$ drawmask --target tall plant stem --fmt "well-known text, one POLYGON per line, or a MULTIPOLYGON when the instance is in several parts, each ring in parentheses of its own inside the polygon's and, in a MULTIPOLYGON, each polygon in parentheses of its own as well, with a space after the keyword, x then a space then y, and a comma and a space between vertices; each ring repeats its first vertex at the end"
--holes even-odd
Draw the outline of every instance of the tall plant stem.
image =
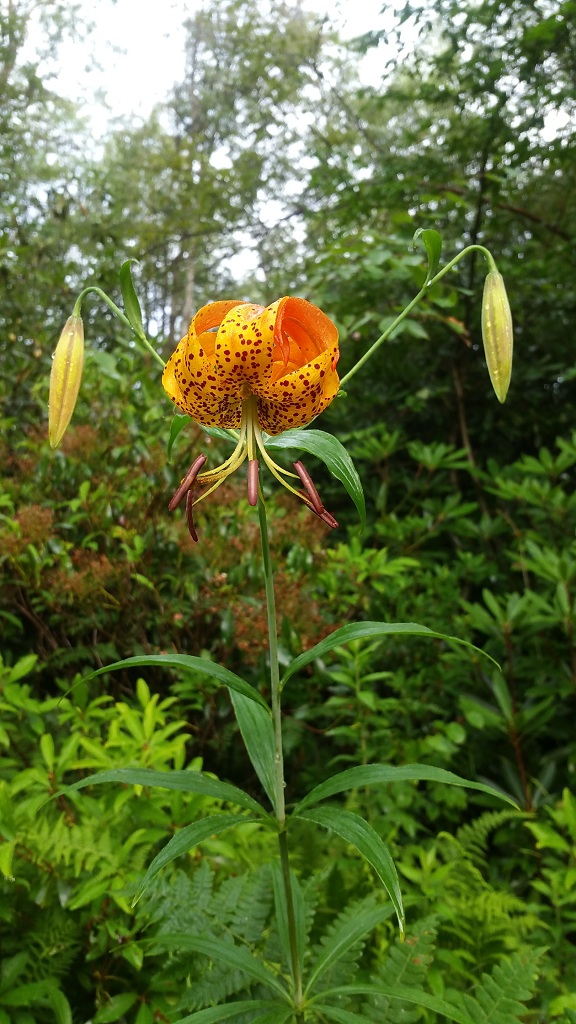
POLYGON ((74 306, 73 315, 81 316, 81 311, 82 303, 85 297, 91 293, 97 294, 106 303, 116 316, 132 333, 137 340, 153 357, 164 369, 164 361, 160 355, 153 347, 146 336, 143 330, 135 327, 108 295, 101 288, 94 286, 89 286, 81 292, 74 306))
POLYGON ((296 1013, 296 1021, 300 1024, 304 1021, 303 1013, 298 1009, 302 1004, 302 978, 298 948, 294 901, 291 882, 288 845, 286 829, 284 768, 282 738, 280 673, 279 668, 276 608, 273 573, 268 533, 267 514, 261 490, 259 490, 258 501, 258 510, 264 573, 269 641, 271 692, 271 701, 275 747, 274 784, 275 810, 278 827, 278 834, 281 869, 286 903, 288 931, 296 1013))

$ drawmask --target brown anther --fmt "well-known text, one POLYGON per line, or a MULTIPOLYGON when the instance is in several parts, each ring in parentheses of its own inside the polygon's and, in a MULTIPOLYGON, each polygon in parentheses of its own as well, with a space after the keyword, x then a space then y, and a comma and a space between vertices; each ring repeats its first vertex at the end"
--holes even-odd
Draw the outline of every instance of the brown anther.
POLYGON ((186 514, 188 530, 193 541, 198 543, 198 535, 194 524, 192 510, 194 502, 194 497, 192 489, 189 489, 186 496, 186 514))
POLYGON ((190 490, 197 476, 207 459, 205 455, 199 455, 191 465, 187 473, 169 503, 168 507, 169 511, 174 511, 180 503, 184 497, 190 490))
POLYGON ((319 514, 319 518, 327 525, 332 529, 336 529, 339 525, 336 519, 324 508, 323 513, 319 514))
POLYGON ((311 512, 312 512, 328 526, 332 529, 337 528, 339 524, 333 516, 323 507, 321 511, 318 510, 313 506, 304 493, 300 492, 305 503, 311 512))
POLYGON ((258 484, 259 468, 258 459, 248 461, 248 501, 251 506, 256 506, 258 501, 258 484))
POLYGON ((318 493, 308 472, 301 461, 296 461, 293 465, 305 489, 308 498, 315 512, 319 515, 325 510, 318 493))

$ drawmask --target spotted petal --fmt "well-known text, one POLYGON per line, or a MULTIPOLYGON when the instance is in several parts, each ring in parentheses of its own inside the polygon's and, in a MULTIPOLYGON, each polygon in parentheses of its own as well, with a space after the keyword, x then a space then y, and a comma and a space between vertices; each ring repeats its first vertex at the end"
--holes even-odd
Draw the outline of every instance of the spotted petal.
POLYGON ((219 372, 216 348, 218 335, 214 331, 233 309, 257 309, 259 313, 263 307, 253 307, 235 300, 229 300, 209 304, 201 308, 192 320, 187 336, 181 340, 166 367, 162 379, 163 386, 178 408, 203 425, 216 425, 227 428, 240 426, 242 404, 241 383, 236 377, 228 379, 219 372))
POLYGON ((163 378, 164 387, 177 406, 201 424, 237 428, 241 423, 242 402, 251 395, 257 396, 259 425, 269 433, 276 434, 291 427, 302 426, 323 411, 338 391, 339 383, 335 368, 338 357, 338 333, 336 327, 322 311, 302 298, 283 297, 265 309, 261 306, 232 300, 210 304, 202 308, 193 319, 187 337, 181 341, 166 367, 163 378))
POLYGON ((277 434, 287 429, 302 426, 321 413, 338 393, 339 379, 335 369, 339 354, 337 328, 322 311, 305 300, 298 298, 284 297, 262 312, 261 321, 264 336, 271 331, 274 337, 274 359, 271 377, 265 383, 253 385, 253 391, 258 397, 258 417, 260 426, 270 434, 277 434))

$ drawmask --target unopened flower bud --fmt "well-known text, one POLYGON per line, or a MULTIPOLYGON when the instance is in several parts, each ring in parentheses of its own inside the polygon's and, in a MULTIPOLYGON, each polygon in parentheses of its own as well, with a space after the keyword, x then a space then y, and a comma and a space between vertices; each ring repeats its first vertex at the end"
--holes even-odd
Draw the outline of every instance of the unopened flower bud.
POLYGON ((59 339, 53 358, 50 381, 49 406, 49 443, 52 448, 56 448, 65 433, 73 413, 77 398, 81 380, 84 360, 84 336, 83 323, 80 316, 72 315, 67 321, 59 339))
POLYGON ((491 382, 497 398, 501 403, 505 401, 511 379, 513 347, 513 328, 510 308, 502 275, 494 269, 488 273, 485 281, 482 306, 482 334, 486 360, 491 382))

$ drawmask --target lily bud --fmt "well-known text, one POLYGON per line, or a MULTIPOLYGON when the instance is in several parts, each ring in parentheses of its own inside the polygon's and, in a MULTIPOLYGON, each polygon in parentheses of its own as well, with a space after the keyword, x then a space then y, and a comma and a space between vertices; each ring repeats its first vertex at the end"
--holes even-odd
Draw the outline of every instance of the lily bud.
POLYGON ((84 358, 84 334, 82 318, 73 314, 67 321, 61 334, 54 354, 50 379, 49 406, 49 443, 52 448, 57 448, 67 428, 73 413, 79 390, 82 374, 84 358))
POLYGON ((488 273, 485 281, 482 306, 482 334, 486 360, 491 382, 497 398, 501 403, 505 401, 511 378, 513 347, 513 328, 510 308, 502 275, 494 269, 488 273))

